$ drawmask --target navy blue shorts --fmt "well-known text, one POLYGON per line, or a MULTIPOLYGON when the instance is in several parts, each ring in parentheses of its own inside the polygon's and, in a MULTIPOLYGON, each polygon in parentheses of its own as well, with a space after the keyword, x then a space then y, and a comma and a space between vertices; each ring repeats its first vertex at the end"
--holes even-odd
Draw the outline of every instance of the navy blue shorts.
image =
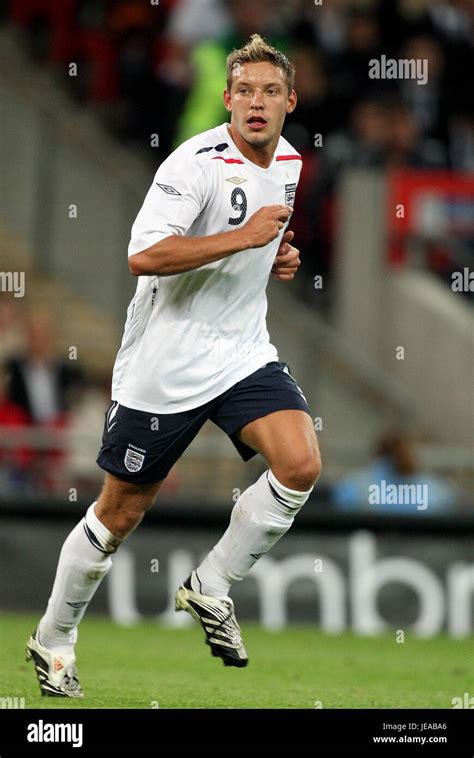
POLYGON ((97 459, 98 466, 122 480, 138 483, 153 483, 165 478, 174 464, 186 450, 208 418, 228 435, 245 462, 257 453, 237 438, 237 432, 249 422, 278 410, 291 409, 303 410, 311 415, 304 395, 291 375, 287 364, 275 361, 267 364, 239 382, 212 400, 194 409, 172 414, 155 414, 128 408, 114 401, 106 411, 102 444, 97 459))

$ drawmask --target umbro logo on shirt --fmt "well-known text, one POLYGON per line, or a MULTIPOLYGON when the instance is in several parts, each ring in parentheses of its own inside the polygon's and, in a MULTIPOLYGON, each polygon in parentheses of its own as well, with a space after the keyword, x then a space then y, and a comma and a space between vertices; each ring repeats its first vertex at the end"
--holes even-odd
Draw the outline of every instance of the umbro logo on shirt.
POLYGON ((162 184, 156 182, 157 186, 158 186, 167 194, 172 195, 181 196, 181 193, 171 186, 162 184))
POLYGON ((234 184, 238 185, 247 181, 245 178, 237 176, 229 178, 226 178, 225 182, 226 181, 228 181, 234 184))

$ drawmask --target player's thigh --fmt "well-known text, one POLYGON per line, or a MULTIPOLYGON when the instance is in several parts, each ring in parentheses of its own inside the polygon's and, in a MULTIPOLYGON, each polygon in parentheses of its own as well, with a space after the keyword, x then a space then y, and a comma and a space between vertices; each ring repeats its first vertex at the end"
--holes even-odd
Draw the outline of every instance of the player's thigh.
POLYGON ((299 482, 306 484, 312 480, 316 481, 319 475, 321 467, 321 460, 318 441, 311 416, 307 412, 300 410, 279 410, 256 419, 250 422, 241 428, 238 435, 243 442, 263 456, 271 468, 276 477, 284 484, 290 481, 294 484, 299 482))

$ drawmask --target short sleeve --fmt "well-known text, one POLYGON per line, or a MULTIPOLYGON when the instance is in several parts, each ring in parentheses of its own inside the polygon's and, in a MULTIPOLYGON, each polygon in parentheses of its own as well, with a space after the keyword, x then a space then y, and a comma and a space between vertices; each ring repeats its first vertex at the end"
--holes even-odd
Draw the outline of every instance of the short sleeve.
POLYGON ((185 235, 204 207, 206 199, 205 163, 187 155, 177 157, 175 152, 165 160, 156 173, 152 184, 146 196, 143 204, 132 227, 131 238, 128 249, 128 256, 135 255, 171 235, 185 235))

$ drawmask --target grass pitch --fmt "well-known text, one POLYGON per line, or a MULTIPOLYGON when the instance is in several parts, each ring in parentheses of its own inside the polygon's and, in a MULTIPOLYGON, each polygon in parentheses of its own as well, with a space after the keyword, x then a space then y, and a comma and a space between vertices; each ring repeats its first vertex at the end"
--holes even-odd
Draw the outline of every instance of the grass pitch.
POLYGON ((405 636, 405 643, 396 643, 395 633, 377 638, 361 638, 348 633, 330 637, 311 626, 296 626, 286 631, 273 633, 251 624, 242 624, 243 637, 249 656, 249 666, 243 669, 224 667, 220 660, 212 658, 200 626, 177 631, 149 622, 130 628, 122 628, 103 618, 88 616, 81 625, 77 651, 80 680, 85 693, 84 700, 41 697, 33 665, 24 661, 24 644, 38 621, 37 616, 2 614, 0 618, 0 697, 25 697, 25 708, 259 708, 452 708, 452 699, 472 690, 472 642, 468 640, 455 641, 444 637, 422 640, 405 636))

